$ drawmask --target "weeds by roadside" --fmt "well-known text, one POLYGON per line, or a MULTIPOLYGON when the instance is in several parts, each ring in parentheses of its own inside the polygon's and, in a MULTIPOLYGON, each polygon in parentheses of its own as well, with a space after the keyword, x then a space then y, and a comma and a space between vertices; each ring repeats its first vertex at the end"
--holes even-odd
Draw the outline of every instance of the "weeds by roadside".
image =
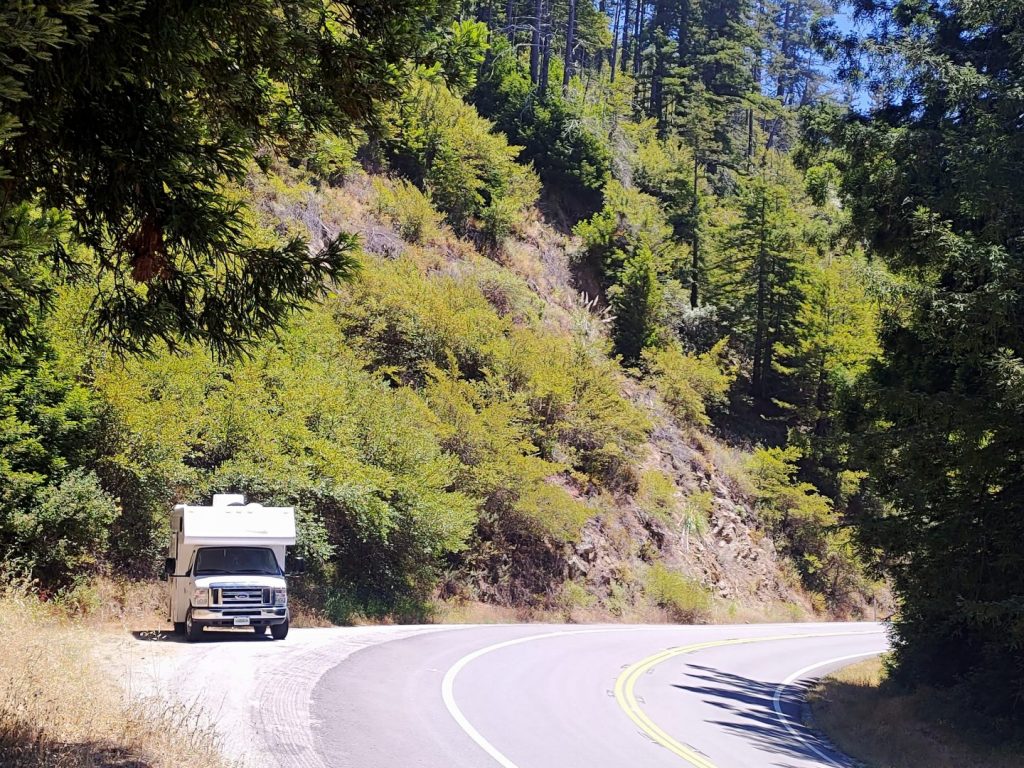
POLYGON ((128 699, 113 676, 106 674, 92 652, 89 630, 79 623, 70 621, 36 599, 24 583, 0 583, 0 634, 3 638, 3 651, 0 655, 0 764, 7 768, 99 768, 224 768, 211 726, 203 722, 197 711, 157 699, 128 699))
POLYGON ((871 768, 1018 768, 1024 763, 1021 746, 991 745, 965 732, 963 713, 956 713, 956 704, 949 695, 926 688, 910 692, 891 689, 884 684, 884 668, 880 657, 844 668, 819 682, 811 691, 808 698, 818 727, 844 752, 864 762, 871 768))

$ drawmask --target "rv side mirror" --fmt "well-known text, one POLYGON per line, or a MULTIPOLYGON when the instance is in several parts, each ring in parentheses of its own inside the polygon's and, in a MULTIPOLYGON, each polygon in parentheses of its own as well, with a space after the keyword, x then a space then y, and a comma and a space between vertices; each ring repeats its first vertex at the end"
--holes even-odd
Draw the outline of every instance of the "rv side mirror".
POLYGON ((297 576, 305 573, 306 569, 306 564, 304 558, 300 557, 292 557, 290 563, 289 575, 297 576))
POLYGON ((167 577, 173 574, 176 566, 176 562, 175 558, 166 558, 164 566, 164 576, 167 577))

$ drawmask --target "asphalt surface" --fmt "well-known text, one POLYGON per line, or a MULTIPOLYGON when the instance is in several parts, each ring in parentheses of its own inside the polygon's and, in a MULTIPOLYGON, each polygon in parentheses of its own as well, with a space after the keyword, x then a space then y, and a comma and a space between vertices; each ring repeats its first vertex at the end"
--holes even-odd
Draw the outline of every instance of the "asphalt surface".
POLYGON ((325 670, 313 687, 307 710, 313 728, 303 763, 338 768, 620 768, 813 768, 853 765, 802 725, 804 683, 814 677, 884 650, 888 644, 879 624, 789 624, 791 625, 549 627, 533 625, 451 628, 389 640, 357 650, 325 670))

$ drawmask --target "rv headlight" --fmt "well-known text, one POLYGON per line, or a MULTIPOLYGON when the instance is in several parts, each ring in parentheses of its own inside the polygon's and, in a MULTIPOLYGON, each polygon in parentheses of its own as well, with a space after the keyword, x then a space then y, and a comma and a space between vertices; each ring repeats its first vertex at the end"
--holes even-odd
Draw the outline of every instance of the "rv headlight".
POLYGON ((287 593, 286 588, 274 588, 274 606, 287 606, 287 593))
POLYGON ((195 588, 192 599, 192 606, 205 607, 209 605, 209 590, 205 588, 195 588))

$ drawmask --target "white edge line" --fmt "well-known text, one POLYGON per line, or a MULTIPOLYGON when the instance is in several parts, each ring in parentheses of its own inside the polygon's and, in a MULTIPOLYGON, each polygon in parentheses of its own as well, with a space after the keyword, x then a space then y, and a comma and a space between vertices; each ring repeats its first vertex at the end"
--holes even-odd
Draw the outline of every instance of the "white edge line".
POLYGON ((885 652, 885 650, 847 655, 812 664, 799 670, 788 677, 776 688, 773 698, 773 706, 776 716, 790 734, 821 758, 825 760, 827 764, 843 768, 843 764, 836 761, 835 757, 824 752, 814 745, 806 735, 801 733, 791 725, 791 718, 784 713, 781 704, 782 696, 786 689, 796 681, 814 670, 834 664, 855 659, 877 656, 885 652))
MULTIPOLYGON (((679 625, 655 625, 639 627, 610 627, 574 630, 562 630, 517 638, 481 648, 462 657, 448 669, 442 681, 441 690, 443 702, 452 717, 464 732, 482 749, 503 768, 517 768, 519 767, 486 739, 472 724, 459 708, 454 695, 454 681, 463 668, 473 661, 492 652, 516 645, 541 639, 571 635, 627 631, 664 630, 679 630, 679 625)), ((780 691, 789 682, 810 669, 830 663, 823 663, 799 672, 776 691, 776 705, 781 695, 780 691)), ((874 634, 874 630, 861 633, 834 633, 838 635, 861 634, 874 634)), ((792 732, 788 724, 783 720, 787 728, 792 732)), ((776 707, 776 712, 781 716, 780 710, 776 707)))

